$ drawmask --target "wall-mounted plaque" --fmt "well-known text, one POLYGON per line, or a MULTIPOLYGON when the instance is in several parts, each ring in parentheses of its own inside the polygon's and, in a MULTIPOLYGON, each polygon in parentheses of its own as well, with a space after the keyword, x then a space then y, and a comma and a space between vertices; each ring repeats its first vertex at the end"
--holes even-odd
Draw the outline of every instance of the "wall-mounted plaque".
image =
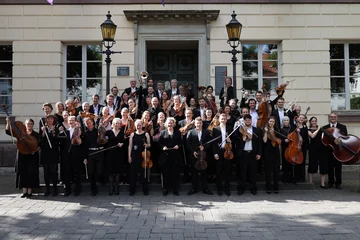
POLYGON ((129 71, 130 71, 129 67, 117 67, 117 76, 129 76, 129 71))
POLYGON ((215 94, 218 95, 220 94, 220 89, 224 87, 225 75, 227 71, 227 67, 225 66, 215 66, 215 94))

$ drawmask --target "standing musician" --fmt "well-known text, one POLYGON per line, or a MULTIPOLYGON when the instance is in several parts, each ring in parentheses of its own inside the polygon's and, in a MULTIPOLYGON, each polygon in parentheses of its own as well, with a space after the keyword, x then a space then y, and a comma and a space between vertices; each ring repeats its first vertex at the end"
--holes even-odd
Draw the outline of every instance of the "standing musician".
POLYGON ((308 134, 310 139, 309 148, 309 164, 308 168, 309 180, 310 183, 313 183, 313 174, 317 173, 319 168, 319 170, 321 179, 321 183, 320 187, 323 189, 327 189, 328 188, 325 183, 325 179, 328 173, 328 161, 322 157, 320 156, 324 155, 324 153, 320 151, 323 149, 321 139, 320 127, 317 123, 317 118, 315 117, 311 117, 309 123, 308 134))
POLYGON ((167 90, 167 93, 168 97, 172 98, 176 95, 179 95, 180 93, 179 89, 178 88, 178 83, 176 79, 172 79, 171 82, 171 89, 167 90))
POLYGON ((205 110, 205 116, 203 122, 203 129, 208 129, 208 128, 212 122, 213 119, 215 115, 214 114, 211 108, 209 108, 205 110))
POLYGON ((155 94, 160 102, 162 102, 162 95, 164 91, 164 83, 162 82, 157 82, 157 89, 155 90, 155 94))
POLYGON ((41 153, 40 163, 43 165, 44 173, 44 179, 46 187, 46 192, 45 190, 44 196, 50 196, 50 183, 54 184, 53 185, 53 196, 57 196, 58 167, 59 159, 59 142, 57 137, 59 133, 58 129, 54 126, 54 115, 47 115, 45 121, 45 126, 42 126, 40 130, 40 145, 42 150, 41 153), (47 138, 45 134, 47 134, 47 138))
POLYGON ((66 129, 67 131, 70 127, 68 119, 69 119, 69 114, 68 112, 64 110, 62 113, 62 116, 63 122, 57 124, 57 126, 59 130, 58 139, 59 139, 60 167, 60 180, 63 184, 64 182, 65 177, 64 172, 64 164, 66 160, 67 156, 67 150, 68 150, 66 147, 67 136, 66 129), (66 153, 64 156, 65 151, 66 153))
POLYGON ((257 122, 259 117, 258 113, 256 109, 256 100, 254 99, 250 99, 249 102, 249 113, 252 117, 252 126, 255 127, 257 126, 257 122))
POLYGON ((77 116, 79 112, 76 109, 76 107, 74 101, 70 99, 69 99, 65 101, 65 110, 69 112, 70 116, 77 116))
POLYGON ((210 195, 214 194, 208 189, 207 180, 207 174, 206 169, 202 170, 195 169, 195 164, 198 159, 198 151, 206 151, 209 145, 203 146, 203 144, 209 141, 210 137, 207 131, 202 129, 202 119, 198 116, 195 120, 195 128, 189 131, 186 138, 186 142, 189 153, 191 153, 191 165, 192 185, 192 189, 186 194, 191 195, 197 193, 198 185, 198 173, 201 173, 201 178, 203 190, 203 193, 210 195))
POLYGON ((148 177, 148 172, 145 173, 145 171, 142 167, 142 162, 145 160, 142 158, 142 154, 145 148, 151 148, 150 139, 150 135, 146 132, 143 131, 143 126, 142 121, 138 119, 135 122, 136 131, 130 135, 128 153, 128 160, 130 164, 130 196, 134 196, 136 189, 137 176, 139 172, 143 183, 143 192, 145 196, 149 194, 148 189, 148 182, 146 178, 148 177))
POLYGON ((293 116, 292 111, 286 111, 288 110, 284 108, 284 101, 285 101, 283 97, 279 97, 277 101, 277 109, 274 109, 271 114, 271 115, 275 117, 276 121, 276 127, 277 129, 281 129, 283 126, 283 118, 286 116, 288 116, 290 120, 290 124, 293 125, 293 116))
POLYGON ((213 90, 214 90, 212 86, 210 85, 206 87, 206 93, 212 95, 212 101, 216 102, 215 101, 216 99, 215 98, 213 90))
POLYGON ((125 88, 124 92, 126 92, 129 96, 133 94, 136 94, 134 98, 135 100, 136 96, 137 95, 142 95, 142 88, 140 92, 138 87, 136 87, 136 81, 135 79, 131 79, 130 82, 130 87, 126 88, 125 88))
POLYGON ((62 116, 62 114, 65 108, 63 103, 59 102, 58 101, 55 105, 56 113, 54 115, 55 119, 57 119, 57 123, 62 123, 64 120, 62 116))
POLYGON ((109 107, 107 106, 105 106, 101 108, 102 117, 98 119, 97 123, 96 124, 98 129, 100 126, 100 125, 106 128, 106 130, 111 130, 111 122, 113 118, 114 117, 109 114, 109 107))
MULTIPOLYGON (((50 115, 53 109, 52 104, 47 102, 43 104, 42 109, 44 113, 45 117, 42 117, 39 121, 39 128, 40 130, 43 125, 43 122, 45 125, 46 116, 50 115)), ((53 123, 56 124, 56 122, 53 123)))
POLYGON ((156 97, 158 96, 154 90, 155 90, 154 84, 154 80, 152 79, 147 79, 147 83, 146 84, 147 88, 145 88, 142 90, 142 94, 145 96, 149 95, 149 92, 151 96, 152 94, 152 97, 156 96, 156 97), (149 87, 153 88, 152 89, 152 90, 149 91, 149 87))
POLYGON ((204 97, 200 97, 199 100, 199 108, 195 109, 195 112, 194 117, 200 117, 203 121, 205 118, 206 102, 204 97))
MULTIPOLYGON (((23 194, 21 198, 32 198, 32 192, 33 188, 39 188, 39 153, 38 151, 28 154, 23 154, 18 151, 18 155, 17 168, 18 169, 17 173, 19 176, 19 183, 17 187, 20 189, 23 188, 23 194)), ((32 136, 37 140, 39 139, 39 134, 33 130, 34 125, 34 121, 28 117, 25 121, 26 134, 32 136)), ((7 122, 5 130, 7 135, 12 136, 10 125, 10 121, 9 118, 6 118, 6 122, 7 122)))
POLYGON ((148 133, 152 137, 154 134, 153 122, 150 116, 151 116, 150 112, 146 110, 146 111, 143 112, 141 119, 143 127, 143 130, 148 133))
MULTIPOLYGON (((121 111, 121 117, 122 115, 121 122, 121 127, 120 134, 123 135, 124 140, 123 153, 124 154, 119 157, 124 157, 122 158, 127 159, 128 155, 128 151, 129 139, 130 136, 135 130, 134 120, 130 117, 128 108, 123 108, 121 111)), ((125 185, 125 183, 129 183, 129 165, 128 161, 123 161, 122 164, 122 169, 121 167, 122 173, 121 172, 122 177, 122 181, 125 185)))
POLYGON ((113 104, 114 104, 116 109, 118 109, 120 106, 121 99, 118 95, 118 88, 115 86, 111 88, 111 93, 114 97, 113 104))
POLYGON ((232 86, 232 78, 228 77, 225 79, 224 86, 220 92, 220 107, 222 108, 225 106, 223 105, 229 104, 229 100, 234 98, 234 91, 232 86))
POLYGON ((231 112, 231 107, 229 105, 225 105, 224 108, 224 113, 226 116, 226 121, 227 119, 226 124, 228 129, 233 129, 234 125, 236 121, 235 117, 234 117, 230 114, 231 112))
POLYGON ((305 165, 307 153, 307 151, 309 143, 308 129, 306 125, 304 125, 304 123, 305 115, 301 114, 300 114, 297 120, 297 125, 296 125, 298 130, 297 131, 299 132, 302 139, 302 143, 301 148, 303 155, 304 161, 300 164, 295 166, 295 181, 298 182, 305 182, 306 171, 305 170, 305 165))
POLYGON ((129 112, 130 116, 133 120, 140 119, 141 117, 141 112, 139 108, 138 110, 138 106, 136 104, 135 100, 131 98, 128 100, 129 108, 129 112))
POLYGON ((257 195, 256 178, 256 173, 257 165, 256 161, 260 160, 262 151, 262 142, 261 133, 260 129, 256 128, 252 126, 252 122, 251 115, 247 114, 242 116, 246 126, 241 126, 238 131, 235 131, 234 135, 234 139, 236 139, 236 147, 237 165, 239 165, 240 172, 238 190, 238 195, 242 195, 245 191, 246 179, 250 184, 250 191, 253 195, 257 195))
POLYGON ((238 108, 237 103, 237 99, 230 99, 229 101, 229 105, 231 109, 230 114, 235 120, 238 120, 240 117, 241 116, 239 111, 238 108))
POLYGON ((82 106, 83 111, 79 113, 79 115, 77 117, 77 122, 79 122, 82 130, 82 132, 84 132, 86 131, 86 127, 84 121, 84 119, 88 117, 92 117, 95 118, 95 115, 90 113, 90 106, 88 102, 84 102, 83 101, 82 106))
POLYGON ((275 132, 276 120, 272 115, 267 122, 267 124, 264 128, 264 134, 263 138, 264 146, 264 154, 263 152, 264 158, 265 171, 266 189, 266 193, 271 195, 271 175, 273 175, 273 190, 275 194, 279 194, 279 189, 278 185, 280 168, 280 157, 279 144, 281 144, 281 139, 279 139, 277 133, 275 132))
POLYGON ((179 122, 185 118, 184 115, 185 103, 180 101, 180 97, 179 95, 175 95, 174 97, 173 95, 174 104, 169 111, 169 115, 170 117, 174 117, 177 122, 179 122))
POLYGON ((294 168, 295 166, 287 161, 285 157, 285 152, 289 144, 289 139, 286 137, 297 128, 296 127, 291 125, 290 123, 290 119, 288 116, 284 116, 282 120, 283 122, 280 132, 283 135, 279 135, 282 141, 281 146, 282 155, 281 153, 282 159, 282 166, 283 178, 282 180, 285 185, 291 182, 297 183, 294 177, 294 168))
POLYGON ((231 195, 230 190, 231 164, 231 158, 225 159, 224 155, 225 151, 225 147, 230 146, 226 144, 231 144, 231 141, 228 135, 232 130, 233 128, 227 125, 227 115, 223 113, 224 114, 220 114, 219 121, 220 119, 220 125, 214 128, 213 133, 214 138, 221 136, 213 145, 213 149, 214 157, 216 161, 216 182, 219 196, 222 196, 224 190, 226 195, 229 196, 231 195), (224 187, 223 184, 223 177, 224 179, 224 187))
POLYGON ((163 91, 162 94, 160 107, 164 110, 164 111, 168 116, 169 109, 170 111, 171 102, 170 98, 168 96, 166 91, 163 91))
POLYGON ((97 138, 98 140, 98 129, 95 128, 95 124, 94 119, 90 118, 85 118, 85 122, 87 129, 84 133, 84 140, 85 158, 83 162, 86 168, 88 167, 87 171, 89 176, 91 189, 91 195, 96 196, 98 191, 96 184, 96 175, 101 176, 103 172, 104 156, 104 152, 99 152, 90 156, 89 154, 94 153, 104 148, 104 146, 98 143, 97 138))
MULTIPOLYGON (((329 147, 324 147, 327 149, 327 153, 322 156, 327 157, 328 161, 328 187, 331 188, 335 185, 336 189, 341 189, 342 179, 342 163, 335 158, 332 153, 332 149, 329 147)), ((330 123, 322 127, 322 128, 326 130, 328 128, 338 128, 343 134, 348 135, 347 127, 345 125, 338 123, 338 116, 336 113, 332 112, 329 116, 329 121, 330 123)), ((337 143, 339 139, 335 139, 335 143, 337 143)))
POLYGON ((160 112, 164 112, 164 111, 159 105, 159 101, 157 97, 153 97, 151 101, 151 107, 147 109, 150 113, 150 118, 153 119, 153 126, 155 126, 157 122, 158 113, 160 112))
POLYGON ((166 129, 161 132, 159 142, 160 147, 162 151, 161 154, 161 161, 163 177, 163 187, 164 189, 163 196, 167 196, 169 188, 173 187, 173 194, 176 196, 180 196, 178 191, 180 184, 180 170, 179 172, 180 167, 181 155, 182 141, 180 132, 174 128, 176 124, 175 118, 169 117, 165 123, 166 129))
POLYGON ((99 103, 99 96, 98 94, 94 94, 92 97, 93 103, 90 107, 89 112, 99 116, 101 113, 100 109, 104 106, 100 104, 99 103))
POLYGON ((126 92, 123 92, 122 96, 121 94, 121 101, 118 109, 120 109, 120 110, 124 108, 129 108, 128 102, 129 100, 129 96, 126 92))
POLYGON ((119 186, 120 174, 123 167, 123 159, 125 158, 119 156, 124 156, 124 132, 122 127, 121 129, 121 122, 122 122, 120 118, 114 118, 112 125, 112 130, 108 130, 105 135, 108 139, 107 147, 118 146, 108 150, 105 156, 106 163, 107 169, 107 175, 109 179, 109 195, 113 195, 115 192, 115 195, 119 195, 119 186))
MULTIPOLYGON (((112 115, 114 114, 117 109, 116 110, 116 105, 114 105, 114 95, 110 94, 109 93, 106 97, 106 99, 107 105, 106 105, 109 109, 109 114, 112 115)), ((102 108, 101 111, 102 113, 102 108)))
POLYGON ((181 129, 182 140, 183 140, 181 148, 181 154, 183 159, 184 167, 184 183, 186 183, 190 181, 190 168, 191 158, 190 154, 191 154, 186 147, 186 138, 188 131, 189 131, 195 127, 195 123, 192 123, 193 119, 193 113, 191 109, 186 109, 185 112, 185 119, 181 120, 178 124, 178 129, 181 129))
POLYGON ((149 86, 147 90, 147 94, 143 97, 142 105, 141 105, 143 110, 145 110, 149 108, 149 104, 151 107, 151 101, 153 97, 156 97, 154 88, 153 86, 149 86), (149 100, 147 99, 150 99, 150 102, 148 103, 149 100))
POLYGON ((75 178, 75 183, 74 196, 78 196, 81 191, 81 174, 83 165, 82 163, 83 159, 82 138, 82 134, 80 126, 76 121, 74 116, 68 116, 69 130, 65 130, 66 136, 65 141, 61 141, 61 157, 63 161, 63 164, 65 192, 64 196, 69 196, 71 193, 71 185, 70 183, 73 179, 73 175, 75 178))
MULTIPOLYGON (((151 152, 153 160, 153 168, 151 169, 155 169, 155 171, 161 174, 162 174, 162 168, 160 160, 160 152, 162 151, 159 145, 159 141, 161 132, 164 130, 165 130, 165 124, 166 118, 164 112, 159 112, 157 118, 157 122, 154 128, 154 133, 153 140, 151 143, 152 147, 151 152)), ((161 183, 163 183, 161 175, 159 181, 161 183)))

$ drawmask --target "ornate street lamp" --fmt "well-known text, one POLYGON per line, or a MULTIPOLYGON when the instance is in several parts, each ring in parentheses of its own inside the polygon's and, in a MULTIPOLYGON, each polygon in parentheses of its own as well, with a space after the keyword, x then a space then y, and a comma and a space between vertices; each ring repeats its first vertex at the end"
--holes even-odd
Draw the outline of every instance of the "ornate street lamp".
POLYGON ((226 25, 226 28, 228 36, 228 43, 232 48, 232 50, 228 51, 220 51, 223 53, 229 53, 233 55, 232 59, 231 60, 233 64, 233 81, 234 97, 237 98, 237 89, 236 82, 237 84, 236 77, 236 63, 237 61, 236 54, 243 52, 235 49, 240 45, 240 37, 242 28, 242 24, 236 19, 236 15, 237 16, 233 10, 232 18, 230 22, 226 25))
POLYGON ((110 50, 111 47, 116 43, 114 39, 116 31, 117 25, 115 25, 111 19, 112 15, 111 16, 110 11, 109 10, 107 16, 106 14, 107 19, 100 25, 103 39, 102 43, 106 50, 101 52, 107 56, 105 60, 106 64, 106 95, 110 93, 110 66, 111 60, 110 55, 116 53, 122 53, 120 52, 115 52, 110 50))

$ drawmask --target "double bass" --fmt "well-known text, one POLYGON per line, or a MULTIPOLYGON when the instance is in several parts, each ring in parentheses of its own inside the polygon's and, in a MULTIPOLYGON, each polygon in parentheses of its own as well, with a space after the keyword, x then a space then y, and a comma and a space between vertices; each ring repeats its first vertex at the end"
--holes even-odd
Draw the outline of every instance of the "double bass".
POLYGON ((333 155, 336 159, 342 163, 347 164, 353 164, 357 162, 360 158, 360 139, 356 136, 350 134, 348 135, 343 134, 338 128, 329 128, 325 129, 321 128, 321 131, 324 133, 322 137, 322 143, 326 146, 330 146, 333 151, 333 155))
POLYGON ((287 138, 289 141, 288 147, 286 148, 285 153, 285 159, 291 164, 302 164, 304 160, 304 158, 302 150, 302 144, 303 140, 300 134, 300 132, 298 132, 298 127, 297 129, 292 132, 293 133, 288 134, 287 138))
POLYGON ((265 85, 262 86, 263 94, 263 98, 265 98, 258 106, 258 113, 259 117, 257 121, 257 127, 260 128, 264 128, 267 123, 269 118, 271 114, 272 108, 270 104, 266 99, 266 96, 267 92, 265 88, 265 85))
POLYGON ((14 136, 17 140, 17 147, 20 153, 23 154, 31 154, 37 151, 39 146, 39 143, 36 137, 27 134, 26 127, 21 121, 13 121, 10 115, 7 110, 5 105, 1 105, 4 111, 9 119, 10 125, 10 129, 12 136, 14 136))

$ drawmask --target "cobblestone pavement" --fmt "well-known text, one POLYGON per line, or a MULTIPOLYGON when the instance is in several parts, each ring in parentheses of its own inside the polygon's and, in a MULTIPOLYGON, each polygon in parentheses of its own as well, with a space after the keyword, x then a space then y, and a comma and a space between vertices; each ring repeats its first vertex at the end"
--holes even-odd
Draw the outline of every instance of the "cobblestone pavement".
MULTIPOLYGON (((105 192, 101 192, 98 196, 92 197, 87 193, 83 193, 78 197, 71 196, 67 197, 61 196, 45 198, 40 194, 30 199, 22 199, 18 190, 12 188, 13 176, 0 176, 0 239, 180 239, 292 239, 309 239, 360 239, 360 193, 356 192, 358 188, 358 174, 354 174, 354 180, 348 180, 344 182, 342 190, 332 189, 324 190, 317 187, 313 190, 290 190, 282 191, 277 195, 273 194, 267 195, 263 190, 256 197, 247 192, 239 197, 234 190, 231 197, 208 196, 201 193, 191 196, 186 195, 186 189, 180 192, 179 198, 170 194, 165 198, 159 190, 151 192, 149 196, 144 196, 139 192, 133 197, 128 196, 128 192, 121 192, 120 196, 107 196, 105 192)), ((314 186, 319 186, 318 181, 314 186)))

